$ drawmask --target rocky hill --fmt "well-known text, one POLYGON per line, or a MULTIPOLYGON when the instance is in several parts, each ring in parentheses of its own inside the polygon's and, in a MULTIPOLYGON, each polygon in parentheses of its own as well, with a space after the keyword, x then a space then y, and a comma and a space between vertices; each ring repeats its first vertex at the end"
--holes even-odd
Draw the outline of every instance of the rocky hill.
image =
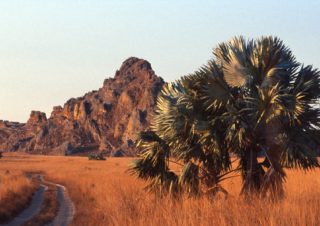
POLYGON ((136 153, 133 147, 136 133, 147 128, 156 102, 156 98, 164 82, 160 77, 156 76, 149 62, 137 58, 131 57, 124 62, 113 78, 106 79, 99 90, 90 92, 79 98, 72 98, 63 105, 54 107, 49 119, 44 112, 34 111, 31 112, 29 120, 25 124, 5 121, 0 121, 0 150, 5 151, 24 151, 29 153, 62 155, 69 154, 84 154, 88 152, 98 151, 115 156, 124 155, 132 156, 136 153))

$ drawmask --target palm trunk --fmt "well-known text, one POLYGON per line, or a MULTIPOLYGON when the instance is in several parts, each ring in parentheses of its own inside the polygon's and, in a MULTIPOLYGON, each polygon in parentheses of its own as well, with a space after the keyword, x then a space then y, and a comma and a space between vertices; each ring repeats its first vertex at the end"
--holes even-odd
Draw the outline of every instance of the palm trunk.
POLYGON ((244 167, 245 167, 244 180, 243 186, 242 189, 241 194, 247 194, 245 195, 256 193, 258 192, 261 186, 261 179, 263 174, 263 170, 259 164, 257 158, 257 153, 256 151, 251 149, 251 150, 247 152, 247 156, 244 157, 245 161, 246 161, 244 167))
POLYGON ((270 163, 270 166, 267 171, 263 179, 262 188, 262 193, 260 193, 264 196, 270 196, 271 199, 276 200, 281 199, 284 195, 284 191, 283 184, 286 175, 280 162, 281 151, 280 147, 274 146, 273 148, 267 151, 266 155, 270 163))

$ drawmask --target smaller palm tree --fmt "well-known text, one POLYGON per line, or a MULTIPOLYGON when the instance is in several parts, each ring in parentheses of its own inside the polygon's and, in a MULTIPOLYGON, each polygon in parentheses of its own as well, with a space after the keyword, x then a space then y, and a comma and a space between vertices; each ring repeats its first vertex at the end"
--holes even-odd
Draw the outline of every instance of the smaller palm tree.
POLYGON ((208 113, 198 104, 200 96, 195 93, 197 86, 186 88, 187 84, 194 84, 192 80, 202 78, 195 75, 196 76, 186 77, 175 84, 169 84, 163 88, 158 100, 150 131, 145 132, 141 132, 137 143, 137 147, 142 149, 141 159, 135 161, 131 170, 141 178, 150 181, 148 189, 156 191, 160 194, 168 193, 174 195, 185 193, 190 195, 211 194, 215 194, 219 191, 227 192, 220 186, 220 182, 226 178, 234 171, 230 171, 231 164, 229 154, 223 140, 223 130, 211 130, 209 124, 206 120, 208 113), (180 169, 180 171, 175 171, 170 168, 170 163, 180 169))

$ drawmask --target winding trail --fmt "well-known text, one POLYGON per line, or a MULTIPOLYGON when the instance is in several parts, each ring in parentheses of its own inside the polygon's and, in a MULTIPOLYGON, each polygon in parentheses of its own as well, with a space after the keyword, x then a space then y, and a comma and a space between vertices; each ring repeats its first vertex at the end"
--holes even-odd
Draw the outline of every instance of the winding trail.
POLYGON ((42 184, 41 184, 39 189, 37 190, 32 199, 31 204, 16 217, 10 222, 7 224, 0 224, 0 226, 19 226, 26 222, 39 213, 41 209, 41 206, 43 202, 44 198, 44 194, 48 187, 42 184))
POLYGON ((72 222, 75 212, 75 208, 73 203, 69 196, 66 188, 62 185, 46 181, 44 179, 43 175, 33 175, 37 177, 44 184, 41 184, 39 189, 36 192, 33 197, 30 205, 20 214, 7 224, 0 224, 0 226, 20 226, 35 216, 40 212, 41 208, 44 198, 44 194, 48 188, 45 184, 53 185, 57 187, 57 198, 59 205, 59 209, 57 215, 52 222, 45 226, 68 226, 72 222))
POLYGON ((75 213, 75 209, 74 205, 69 196, 65 187, 59 184, 55 184, 50 182, 46 182, 48 183, 57 186, 57 197, 59 204, 59 210, 57 215, 53 221, 49 224, 46 226, 68 226, 72 221, 75 213))

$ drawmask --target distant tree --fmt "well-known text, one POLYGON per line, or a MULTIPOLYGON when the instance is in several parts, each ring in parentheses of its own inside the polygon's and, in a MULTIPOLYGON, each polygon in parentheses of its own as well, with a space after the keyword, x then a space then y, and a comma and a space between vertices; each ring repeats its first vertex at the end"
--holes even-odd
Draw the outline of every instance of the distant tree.
POLYGON ((194 73, 183 77, 176 82, 166 85, 158 98, 154 117, 151 123, 151 131, 141 133, 137 145, 142 150, 141 159, 135 161, 131 169, 138 177, 150 181, 149 189, 164 193, 177 194, 181 193, 196 194, 213 194, 222 189, 219 183, 230 176, 234 170, 241 172, 243 182, 242 193, 247 194, 257 193, 262 196, 278 197, 283 195, 283 184, 285 177, 284 167, 293 167, 307 170, 319 166, 316 157, 316 148, 320 138, 316 134, 320 126, 320 113, 319 108, 315 107, 316 100, 320 97, 320 76, 319 71, 311 66, 303 66, 297 62, 289 49, 277 37, 265 37, 255 40, 246 40, 239 36, 226 43, 219 44, 213 51, 214 58, 194 73), (180 173, 169 168, 169 163, 174 160, 183 167, 180 173), (239 165, 236 169, 231 170, 231 156, 238 158, 239 165), (258 154, 265 157, 264 162, 258 162, 258 154))

